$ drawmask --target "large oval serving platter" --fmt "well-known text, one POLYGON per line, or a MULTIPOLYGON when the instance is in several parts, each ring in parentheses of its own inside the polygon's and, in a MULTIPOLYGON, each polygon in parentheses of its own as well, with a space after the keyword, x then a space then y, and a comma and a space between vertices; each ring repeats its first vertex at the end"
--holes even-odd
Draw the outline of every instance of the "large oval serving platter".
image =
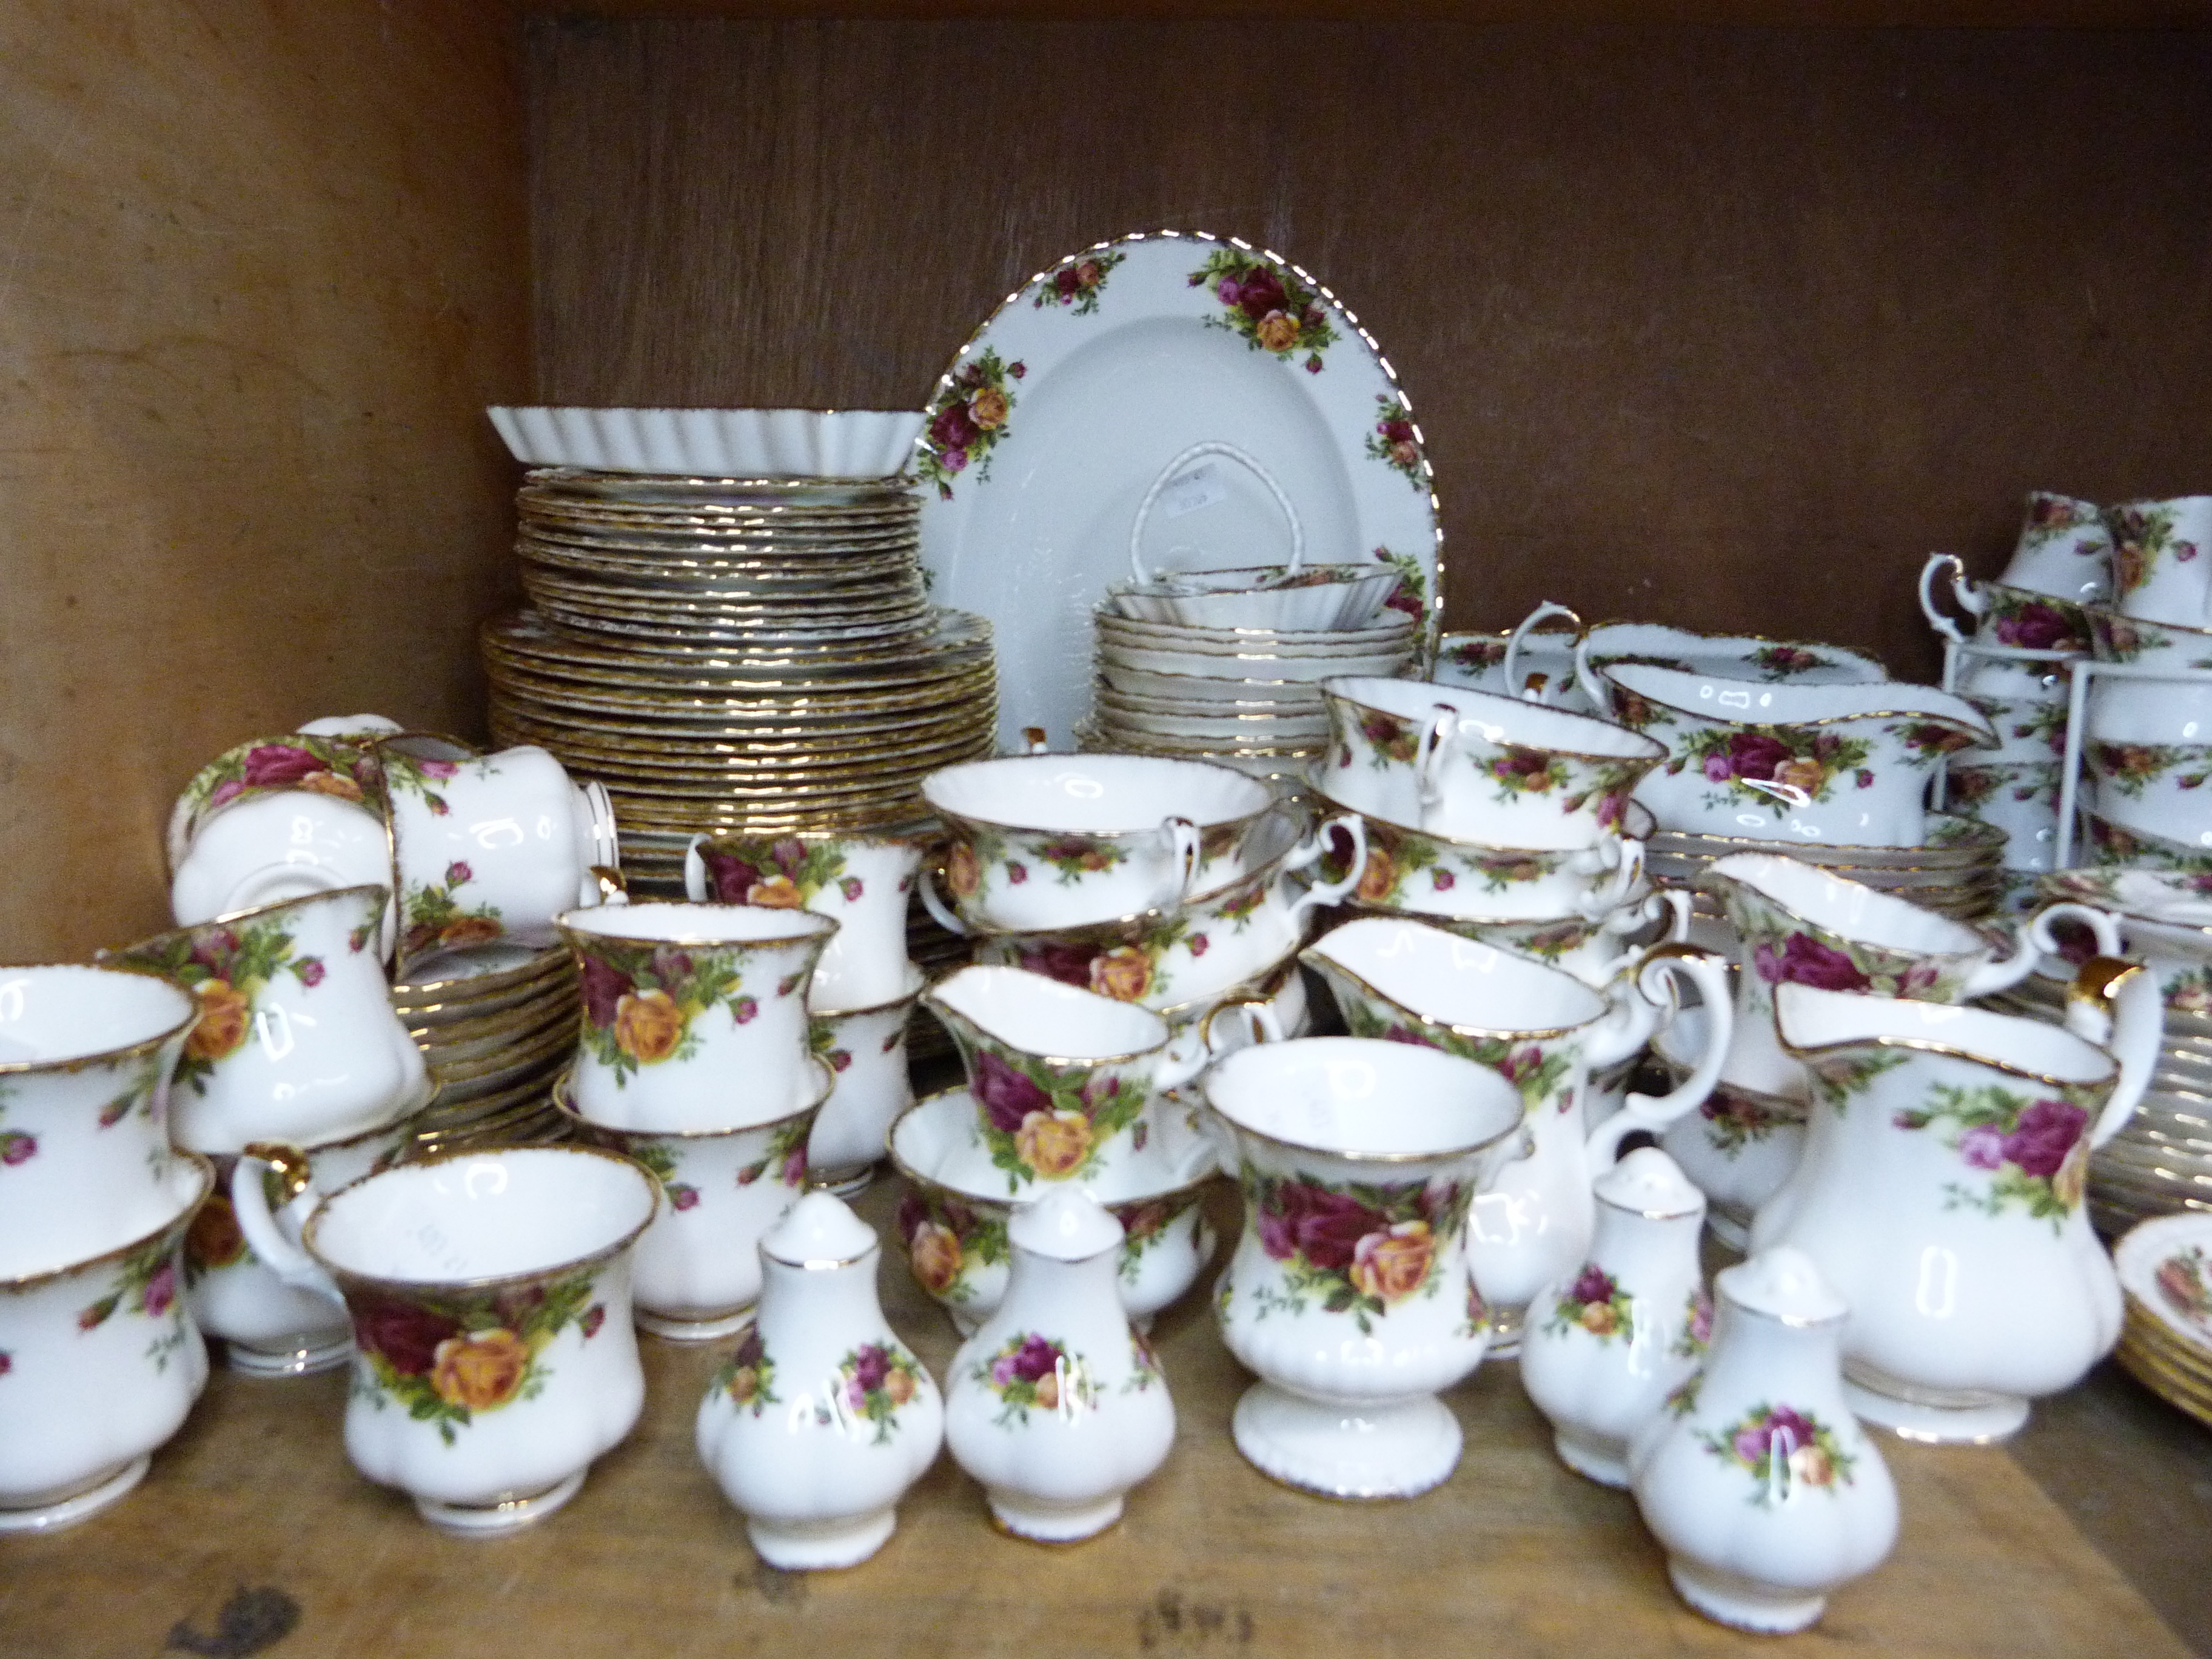
MULTIPOLYGON (((1305 563, 1391 562, 1403 573, 1391 605, 1420 617, 1425 642, 1440 616, 1438 520, 1429 461, 1395 374, 1373 339, 1326 288, 1299 267, 1240 240, 1163 230, 1099 244, 1043 270, 1008 297, 959 353, 936 386, 912 462, 926 489, 920 537, 934 602, 986 615, 997 627, 1002 744, 1018 751, 1023 727, 1042 726, 1056 748, 1068 748, 1088 699, 1091 613, 1111 583, 1130 577, 1130 534, 1146 493, 1178 455, 1200 442, 1225 441, 1254 457, 1279 483, 1303 524, 1305 563)), ((1144 528, 1148 567, 1171 571, 1281 563, 1289 556, 1290 531, 1271 491, 1235 459, 1211 453, 1185 466, 1164 487, 1144 528)))

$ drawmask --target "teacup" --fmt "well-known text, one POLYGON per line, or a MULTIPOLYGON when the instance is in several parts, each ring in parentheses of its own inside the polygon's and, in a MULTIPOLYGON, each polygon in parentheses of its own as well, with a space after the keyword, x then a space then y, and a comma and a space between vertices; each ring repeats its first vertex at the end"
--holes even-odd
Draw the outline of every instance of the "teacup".
POLYGON ((624 1156, 652 1174, 659 1183, 663 1204, 635 1248, 632 1276, 635 1316, 641 1329, 674 1340, 702 1342, 730 1334, 750 1322, 763 1282, 758 1244, 807 1188, 809 1136, 833 1084, 829 1066, 815 1061, 813 1097, 793 1112, 731 1128, 668 1133, 611 1128, 578 1118, 565 1084, 555 1086, 555 1103, 574 1124, 580 1139, 624 1156))
POLYGON ((873 1165, 884 1156, 890 1124, 913 1103, 906 1040, 910 1019, 926 983, 921 969, 910 966, 901 994, 877 1006, 810 1015, 810 1046, 816 1057, 829 1066, 835 1080, 834 1090, 816 1119, 806 1149, 812 1182, 848 1196, 866 1185, 873 1165))
POLYGON ((85 1258, 65 1250, 48 1256, 63 1263, 0 1279, 0 1385, 6 1397, 7 1431, 0 1436, 0 1534, 53 1532, 85 1519, 121 1498, 144 1476, 152 1453, 179 1429, 205 1382, 208 1359, 179 1285, 178 1247, 214 1179, 205 1159, 185 1153, 166 1166, 160 1217, 85 1258))
MULTIPOLYGON (((966 1335, 997 1310, 1010 1275, 1010 1256, 1005 1228, 1018 1200, 1008 1200, 989 1167, 978 1170, 971 1155, 975 1104, 963 1087, 927 1095, 901 1116, 890 1133, 890 1156, 906 1188, 896 1213, 896 1226, 916 1281, 966 1335)), ((1214 1250, 1216 1237, 1204 1213, 1202 1197, 1216 1172, 1213 1146, 1174 1113, 1162 1117, 1159 1159, 1126 1166, 1089 1189, 1124 1226, 1119 1285, 1124 1309, 1141 1326, 1186 1293, 1214 1250)))
POLYGON ((1401 680, 1343 677, 1322 684, 1332 727, 1330 748, 1315 767, 1315 783, 1332 799, 1364 815, 1438 836, 1496 845, 1562 850, 1589 848, 1616 824, 1631 792, 1646 770, 1666 757, 1662 745, 1608 721, 1496 694, 1401 680))
POLYGON ((104 965, 164 976, 194 994, 200 1012, 177 1069, 171 1097, 172 1131, 179 1145, 210 1153, 234 1153, 253 1140, 327 1141, 390 1122, 426 1085, 423 1055, 392 1006, 382 963, 372 948, 390 890, 373 885, 308 895, 155 937, 99 957, 104 965))
MULTIPOLYGON (((235 744, 197 772, 173 806, 166 833, 166 847, 173 875, 179 871, 199 837, 217 816, 240 803, 288 794, 307 794, 353 806, 376 823, 383 865, 388 865, 388 845, 384 845, 380 830, 386 813, 382 768, 359 734, 305 731, 235 744)), ((295 838, 270 840, 264 855, 275 863, 317 863, 312 843, 295 838)), ((368 873, 336 885, 352 885, 382 878, 374 866, 368 873)), ((286 893, 251 900, 254 904, 298 894, 286 893)))
POLYGON ((1263 828, 1259 836, 1279 849, 1245 876, 1171 910, 1158 910, 1083 927, 1039 933, 1005 933, 977 930, 977 962, 1018 967, 1120 1000, 1160 1009, 1206 999, 1265 973, 1305 942, 1310 912, 1342 899, 1355 884, 1356 871, 1294 892, 1290 877, 1322 860, 1329 836, 1340 835, 1364 848, 1364 832, 1357 816, 1346 816, 1326 823, 1313 837, 1299 842, 1296 825, 1285 818, 1263 828))
POLYGON ((544 750, 526 745, 485 756, 451 741, 415 733, 374 740, 390 805, 392 859, 396 871, 399 971, 438 951, 508 938, 527 945, 555 942, 556 917, 576 907, 599 904, 604 893, 595 869, 619 865, 611 805, 602 785, 574 785, 561 763, 544 750))
MULTIPOLYGON (((175 865, 171 892, 172 915, 179 925, 191 926, 308 895, 392 882, 390 832, 381 811, 356 801, 299 786, 257 790, 208 815, 175 865)), ((377 941, 379 957, 389 957, 396 936, 396 921, 389 911, 381 920, 377 941)))
POLYGON ((1173 1052, 1167 1022, 1149 1010, 1012 966, 974 966, 960 969, 928 989, 922 1001, 939 1018, 960 1050, 975 1107, 974 1133, 1012 1196, 1034 1196, 1041 1182, 1105 1181, 1118 1164, 1140 1152, 1151 1130, 1147 1109, 1155 1095, 1191 1079, 1206 1063, 1202 1042, 1180 1042, 1173 1052))
POLYGON ((2106 515, 2112 532, 2114 605, 2124 616, 2199 629, 2212 622, 2207 602, 2208 586, 2212 580, 2212 495, 2196 495, 2159 501, 2140 501, 2113 507, 2106 515))
POLYGON ((1582 625, 1579 617, 1568 607, 1547 602, 1540 605, 1515 628, 1502 634, 1449 634, 1440 636, 1431 678, 1434 684, 1522 697, 1581 712, 1589 707, 1578 687, 1577 654, 1582 625), (1565 623, 1565 631, 1545 629, 1547 623, 1565 623))
POLYGON ((1954 601, 1977 622, 1975 639, 2007 646, 2082 653, 2091 649, 2091 626, 2083 604, 2051 593, 1997 581, 1976 585, 1967 579, 1964 562, 1954 554, 1931 554, 1920 575, 1919 595, 1923 614, 1940 636, 1958 644, 1969 638, 1935 602, 1936 580, 1947 576, 1954 601))
POLYGON ((1574 916, 1523 920, 1438 916, 1353 902, 1344 907, 1350 915, 1424 923, 1455 935, 1536 961, 1570 975, 1594 989, 1602 989, 1639 964, 1651 945, 1685 941, 1691 921, 1691 895, 1678 889, 1637 895, 1595 919, 1574 916))
POLYGON ((1954 764, 1947 769, 1943 787, 1946 809, 1994 824, 2003 830, 2008 839, 2001 859, 2006 869, 2046 870, 2052 866, 2056 851, 2063 768, 2056 763, 1966 767, 1954 764))
POLYGON ((2105 607, 2089 607, 2086 612, 2096 656, 2100 661, 2194 671, 2212 669, 2212 628, 2150 623, 2127 617, 2105 607))
POLYGON ((585 1120, 610 1127, 659 1132, 716 1130, 795 1110, 813 1096, 805 994, 813 967, 839 924, 806 911, 723 905, 645 903, 568 912, 557 920, 581 966, 584 1011, 572 1088, 577 1110, 585 1120))
POLYGON ((2172 676, 2138 669, 2098 674, 2086 698, 2083 716, 2084 737, 2093 744, 2099 742, 2183 745, 2212 744, 2212 678, 2200 673, 2172 676))
MULTIPOLYGON (((1179 904, 1191 893, 1210 891, 1251 869, 1244 844, 1263 819, 1279 810, 1267 784, 1224 766, 1144 756, 1036 754, 962 764, 930 774, 922 793, 950 831, 943 883, 959 920, 971 925, 1018 932, 1070 927, 1179 904)), ((943 902, 931 902, 932 913, 946 921, 943 902)), ((925 878, 925 901, 937 899, 925 878)))
MULTIPOLYGON (((182 1258, 186 1302, 202 1332, 225 1343, 224 1357, 230 1368, 252 1376, 276 1377, 310 1375, 343 1364, 351 1352, 350 1322, 327 1297, 289 1285, 254 1255, 240 1227, 231 1191, 240 1158, 233 1154, 212 1156, 217 1184, 185 1234, 182 1258)), ((427 1085, 399 1119, 368 1131, 301 1147, 257 1141, 255 1155, 277 1154, 288 1170, 302 1170, 315 1193, 326 1194, 400 1160, 412 1147, 416 1122, 434 1097, 427 1085)), ((264 1178, 257 1161, 249 1165, 249 1179, 264 1178)))
POLYGON ((2021 533, 2013 556, 1999 580, 2010 586, 2057 595, 2082 605, 2101 603, 2110 596, 2112 586, 2114 544, 2102 510, 2094 503, 2040 490, 2028 493, 2021 533))
POLYGON ((1996 735, 1981 713, 1962 698, 1929 688, 1891 682, 1817 686, 1760 685, 1639 665, 1618 664, 1606 670, 1616 714, 1629 726, 1662 738, 1668 751, 1666 766, 1646 775, 1636 792, 1665 830, 1784 841, 1802 840, 1863 845, 1917 846, 1924 839, 1927 774, 1943 756, 1970 744, 1994 744, 1996 735))
POLYGON ((166 981, 97 966, 0 967, 0 1278, 15 1279, 91 1257, 162 1224, 176 1210, 176 1172, 167 1125, 168 1084, 198 1014, 190 994, 166 981))
POLYGON ((1522 848, 1452 839, 1370 816, 1364 817, 1364 852, 1342 829, 1328 830, 1318 873, 1332 884, 1357 876, 1347 896, 1364 905, 1406 910, 1434 918, 1548 919, 1572 916, 1591 918, 1612 913, 1638 891, 1644 876, 1644 840, 1652 828, 1650 812, 1632 804, 1622 824, 1627 834, 1607 834, 1590 847, 1575 849, 1522 848))
POLYGON ((840 926, 816 967, 808 998, 810 1007, 822 1012, 855 1010, 882 1005, 901 995, 909 967, 906 948, 908 898, 927 843, 919 838, 810 831, 775 835, 696 836, 686 852, 684 882, 691 902, 805 909, 836 920, 840 926))
MULTIPOLYGON (((2090 801, 2099 816, 2132 830, 2145 831, 2178 843, 2212 849, 2212 799, 2203 789, 2212 776, 2212 744, 2170 744, 2096 740, 2084 745, 2085 769, 2094 781, 2090 801)), ((2056 815, 2055 788, 2051 807, 2056 815)))
POLYGON ((2128 827, 2087 809, 2081 813, 2094 866, 2129 866, 2191 875, 2212 872, 2212 850, 2128 827))
POLYGON ((233 1182, 238 1216, 251 1248, 289 1282, 343 1302, 356 1344, 343 1432, 348 1456, 368 1479, 408 1492, 423 1518, 448 1531, 480 1535, 512 1530, 548 1516, 580 1490, 590 1462, 628 1435, 642 1408, 644 1385, 631 1319, 630 1251, 657 1210, 656 1184, 636 1164, 596 1148, 555 1146, 439 1155, 395 1166, 319 1199, 295 1171, 282 1224, 300 1227, 298 1245, 278 1229, 253 1176, 233 1182))

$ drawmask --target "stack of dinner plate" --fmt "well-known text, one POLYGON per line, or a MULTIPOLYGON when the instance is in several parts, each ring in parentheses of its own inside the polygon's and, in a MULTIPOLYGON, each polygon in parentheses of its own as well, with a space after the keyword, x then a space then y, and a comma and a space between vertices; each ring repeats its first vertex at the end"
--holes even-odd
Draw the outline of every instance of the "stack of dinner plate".
POLYGON ((702 830, 898 827, 920 817, 919 781, 933 769, 991 752, 996 721, 996 679, 988 623, 927 604, 919 568, 916 495, 906 479, 691 478, 556 467, 532 471, 519 495, 518 552, 532 610, 490 622, 483 633, 493 729, 501 743, 536 743, 611 792, 626 865, 655 896, 670 891, 691 834, 702 830))
MULTIPOLYGON (((2115 1237, 2148 1218, 2190 1210, 2212 1214, 2212 1018, 2168 1006, 2165 1012, 2161 1051, 2148 1087, 2129 1121, 2112 1139, 2092 1153, 2087 1192, 2091 1218, 2100 1231, 2115 1237)), ((2038 972, 2008 991, 1984 1000, 1989 1007, 2062 1024, 2065 1011, 2066 981, 2038 972)))
POLYGON ((2117 1358, 2133 1376, 2168 1402, 2212 1426, 2212 1215, 2188 1214, 2148 1221, 2130 1230, 2113 1251, 2126 1312, 2117 1358))
POLYGON ((450 1151, 494 1144, 532 1144, 562 1138, 567 1121, 551 1106, 550 1088, 575 1051, 580 1001, 577 967, 566 946, 532 947, 500 942, 447 953, 418 965, 406 981, 392 986, 392 1000, 422 1053, 439 1095, 417 1120, 417 1141, 423 1151, 450 1151))
POLYGON ((1305 764, 1328 748, 1328 726, 1319 685, 1336 676, 1399 676, 1413 670, 1419 645, 1413 616, 1385 610, 1379 623, 1349 629, 1194 627, 1126 617, 1111 599, 1095 611, 1096 651, 1091 714, 1078 737, 1085 749, 1212 760, 1259 775, 1299 780, 1305 764))
POLYGON ((2004 890, 2003 853, 2007 840, 2002 829, 1974 820, 1933 812, 1927 817, 1927 840, 1919 846, 1858 846, 1806 841, 1784 843, 1720 836, 1659 830, 1646 845, 1646 872, 1657 884, 1693 890, 1698 913, 1718 917, 1717 902, 1694 884, 1698 875, 1717 859, 1738 853, 1777 853, 1824 869, 1839 877, 1905 898, 1954 920, 1978 922, 1994 915, 2004 890))

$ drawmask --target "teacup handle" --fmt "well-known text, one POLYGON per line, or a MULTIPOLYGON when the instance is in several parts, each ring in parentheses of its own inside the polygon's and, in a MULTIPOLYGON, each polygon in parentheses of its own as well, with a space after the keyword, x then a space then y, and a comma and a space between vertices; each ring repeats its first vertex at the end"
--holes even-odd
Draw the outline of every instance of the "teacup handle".
POLYGON ((1217 439, 1194 443, 1170 460, 1147 490, 1133 519, 1129 542, 1130 567, 1138 585, 1152 586, 1157 577, 1145 569, 1141 550, 1142 535, 1150 515, 1161 494, 1189 462, 1208 454, 1218 454, 1238 463, 1268 489, 1284 516, 1290 532, 1291 549, 1285 569, 1294 572, 1303 568, 1304 534, 1301 520, 1288 495, 1271 473, 1256 459, 1236 445, 1217 439))
POLYGON ((1987 599, 1969 582, 1963 561, 1953 554, 1933 553, 1923 567, 1918 586, 1921 607, 1930 625, 1938 635, 1955 643, 1966 644, 1967 638, 1956 622, 1940 609, 1936 601, 1934 584, 1938 573, 1948 570, 1953 596, 1957 604, 1972 617, 1978 617, 1987 607, 1987 599))
POLYGON ((1277 1017, 1263 999, 1250 997, 1220 1003, 1208 1012, 1194 1030, 1188 1030, 1170 1045, 1152 1081, 1155 1092, 1164 1092, 1186 1085, 1226 1051, 1215 1042, 1214 1021, 1224 1011, 1234 1009, 1244 1018, 1249 1042, 1282 1042, 1285 1036, 1277 1017))
MULTIPOLYGON (((1677 944, 1654 945, 1636 974, 1634 991, 1657 1007, 1657 980, 1686 977, 1697 985, 1707 1014, 1706 1046, 1688 1076, 1673 1090, 1659 1097, 1630 1091, 1620 1111, 1594 1129, 1585 1143, 1585 1159, 1593 1175, 1610 1167, 1617 1160, 1620 1141, 1639 1129, 1656 1135, 1705 1100, 1716 1085, 1733 1038, 1734 1010, 1726 964, 1716 957, 1677 944)), ((1669 985, 1667 1018, 1680 1006, 1678 989, 1669 985)))
POLYGON ((937 890, 935 869, 926 864, 920 872, 919 892, 926 910, 940 927, 956 936, 965 938, 970 935, 971 930, 968 923, 945 905, 937 890))
POLYGON ((1686 939, 1694 904, 1691 894, 1681 889, 1658 890, 1648 895, 1639 906, 1618 908, 1604 915, 1601 924, 1602 931, 1618 935, 1633 933, 1666 916, 1665 930, 1656 943, 1681 943, 1686 939))
POLYGON ((1317 860, 1327 848, 1331 831, 1342 827, 1352 842, 1346 874, 1335 882, 1316 882, 1288 905, 1288 917, 1293 919, 1310 908, 1338 903, 1354 890, 1364 875, 1367 850, 1364 820, 1358 813, 1346 813, 1321 823, 1310 839, 1295 851, 1285 866, 1289 870, 1302 870, 1317 860))
POLYGON ((2131 1120, 2160 1055, 2163 1036, 2164 999, 2155 975, 2144 965, 2100 955, 2082 966, 2068 988, 2065 1022, 2068 1030, 2104 1048, 2118 1063, 2119 1077, 2089 1135, 2091 1150, 2104 1146, 2131 1120))
MULTIPOLYGON (((1569 607, 1546 600, 1534 608, 1509 635, 1502 665, 1507 695, 1545 703, 1554 702, 1560 686, 1550 684, 1541 692, 1531 694, 1524 688, 1516 672, 1516 664, 1522 639, 1546 621, 1563 617, 1571 623, 1573 631, 1579 635, 1584 627, 1577 613, 1569 607)), ((1580 644, 1577 641, 1577 659, 1578 670, 1580 663, 1580 644)))
POLYGON ((2005 957, 1985 963, 1967 977, 1963 1000, 1972 1000, 2006 990, 2022 981, 2033 969, 2042 953, 2028 936, 2026 926, 2015 920, 2007 928, 2012 948, 2005 957))
POLYGON ((1414 759, 1419 798, 1425 806, 1437 804, 1442 798, 1442 773, 1456 745, 1459 717, 1457 711, 1448 705, 1437 704, 1421 734, 1414 759))
POLYGON ((694 835, 687 845, 684 862, 684 883, 687 899, 693 903, 712 902, 712 889, 702 856, 698 849, 712 837, 702 832, 694 835))
POLYGON ((1627 899, 1643 877, 1646 848, 1644 841, 1622 837, 1612 837, 1609 844, 1618 849, 1613 872, 1605 890, 1578 907, 1584 920, 1597 921, 1617 910, 1627 899))
POLYGON ((1197 881, 1202 857, 1202 835, 1195 824, 1186 817, 1174 816, 1163 819, 1162 830, 1169 843, 1171 872, 1170 881, 1152 908, 1178 908, 1185 903, 1197 881))
POLYGON ((2051 928, 2051 922, 2061 920, 2076 921, 2089 927, 2094 936, 2098 957, 2118 958, 2124 954, 2118 921, 2111 914, 2085 903, 2069 902, 2048 905, 2030 921, 2026 933, 2038 954, 2061 957, 2061 951, 2051 928))
POLYGON ((282 1143, 252 1142, 236 1158, 229 1193, 241 1232, 256 1256, 289 1286, 322 1296, 344 1308, 343 1297, 330 1278, 294 1241, 319 1200, 309 1175, 307 1157, 299 1148, 282 1143), (282 1210, 272 1215, 262 1185, 264 1169, 276 1173, 286 1197, 282 1210))

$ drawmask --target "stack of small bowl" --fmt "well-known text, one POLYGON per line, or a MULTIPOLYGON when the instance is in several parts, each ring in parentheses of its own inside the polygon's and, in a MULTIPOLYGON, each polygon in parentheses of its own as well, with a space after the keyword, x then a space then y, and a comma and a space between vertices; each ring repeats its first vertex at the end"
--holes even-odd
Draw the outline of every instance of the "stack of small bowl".
POLYGON ((1194 573, 1115 586, 1095 613, 1097 646, 1092 714, 1079 738, 1087 749, 1216 760, 1255 775, 1291 781, 1325 745, 1328 732, 1318 682, 1337 675, 1397 675, 1413 665, 1419 646, 1414 617, 1388 606, 1397 583, 1395 572, 1364 567, 1293 565, 1194 573))
POLYGON ((2212 1216, 2190 1215, 2148 1221, 2131 1229, 2115 1248, 2114 1261, 2124 1293, 2125 1317, 2117 1357, 2123 1366, 2162 1399, 2212 1426, 2212 1216))
POLYGON ((546 1144, 566 1138, 567 1124, 552 1105, 551 1087, 573 1053, 580 999, 576 966, 567 947, 492 945, 432 957, 415 966, 408 980, 392 986, 392 1000, 424 1057, 439 1097, 416 1120, 416 1143, 425 1152, 458 1151, 494 1145, 546 1144))

